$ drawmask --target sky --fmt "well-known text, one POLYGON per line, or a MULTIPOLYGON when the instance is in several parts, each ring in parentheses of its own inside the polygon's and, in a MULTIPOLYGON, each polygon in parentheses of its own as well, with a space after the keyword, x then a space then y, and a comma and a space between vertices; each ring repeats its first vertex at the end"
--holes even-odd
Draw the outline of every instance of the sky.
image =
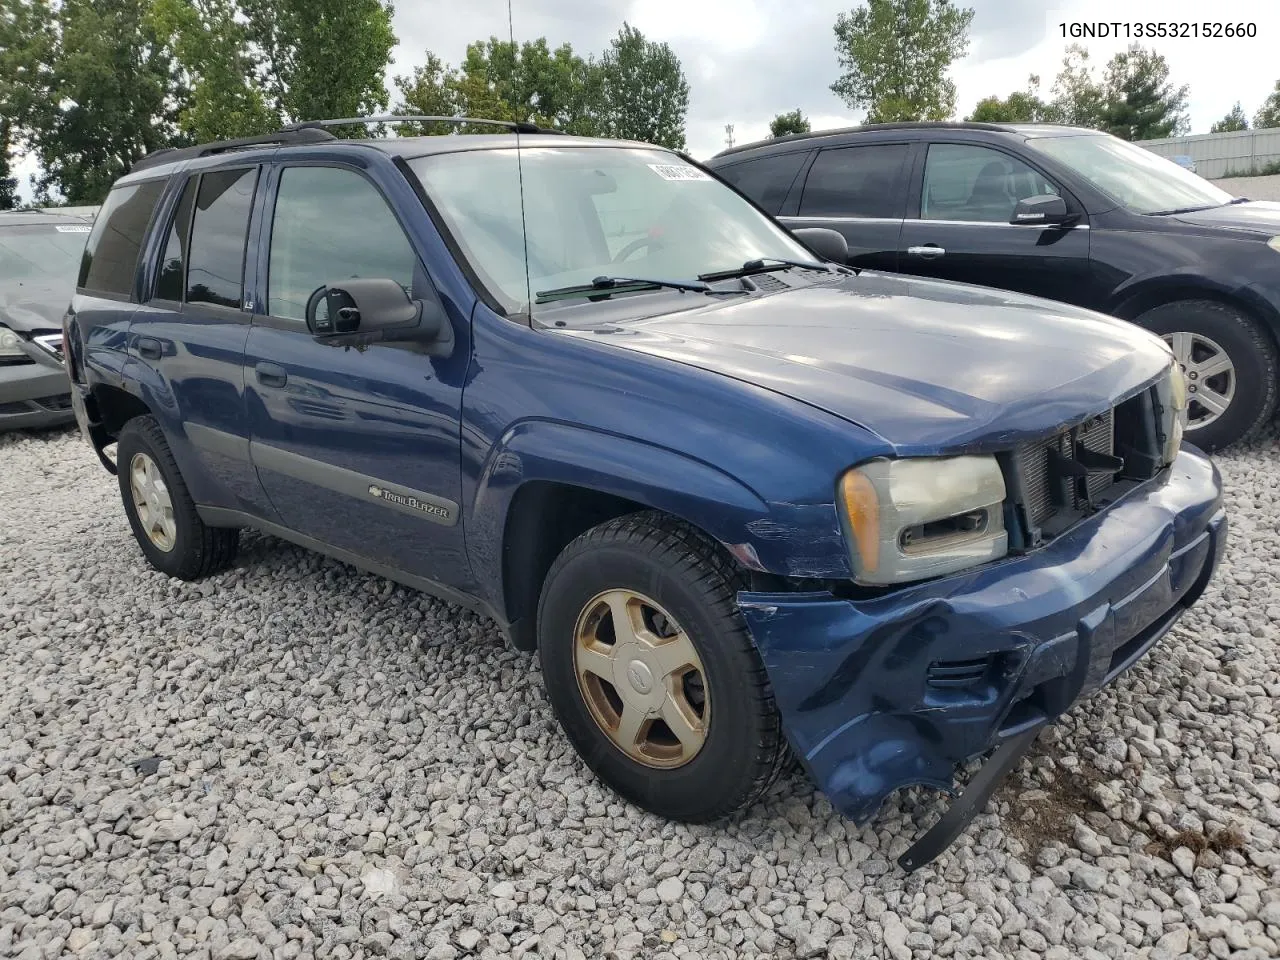
MULTIPOLYGON (((838 13, 857 5, 856 0, 511 0, 511 23, 517 41, 546 37, 552 47, 568 41, 579 54, 601 54, 626 20, 651 39, 667 42, 681 59, 691 90, 686 134, 691 154, 704 160, 725 147, 725 124, 733 123, 735 142, 742 144, 768 136, 768 124, 776 114, 800 107, 816 130, 858 123, 863 118, 828 89, 839 75, 832 30, 838 13)), ((1083 22, 1202 22, 1208 17, 1221 22, 1256 24, 1255 39, 1164 39, 1141 42, 1167 57, 1173 82, 1189 84, 1192 132, 1203 133, 1239 100, 1250 118, 1280 77, 1280 61, 1273 55, 1280 41, 1280 3, 1272 0, 975 0, 957 0, 974 8, 969 54, 951 68, 957 87, 957 117, 965 116, 982 97, 1025 88, 1029 74, 1040 74, 1044 93, 1057 75, 1067 43, 1062 25, 1083 22)), ((494 35, 508 37, 507 0, 396 0, 394 26, 400 41, 388 77, 410 73, 429 49, 452 65, 461 60, 468 42, 494 35)), ((1122 38, 1081 40, 1099 66, 1128 43, 1122 38)), ((35 168, 28 160, 17 167, 22 192, 28 196, 27 177, 35 168)))

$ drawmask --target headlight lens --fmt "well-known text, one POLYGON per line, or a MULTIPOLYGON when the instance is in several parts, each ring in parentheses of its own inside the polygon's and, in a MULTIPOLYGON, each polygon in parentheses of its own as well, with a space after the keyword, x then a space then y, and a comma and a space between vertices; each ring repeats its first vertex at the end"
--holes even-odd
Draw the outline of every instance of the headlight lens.
POLYGON ((1280 253, 1280 236, 1270 238, 1267 242, 1267 245, 1273 250, 1280 253))
POLYGON ((1164 464, 1171 463, 1180 449, 1187 415, 1187 395, 1184 375, 1176 362, 1171 365, 1164 382, 1158 392, 1163 407, 1161 427, 1164 439, 1162 452, 1164 464))
POLYGON ((21 340, 16 333, 4 326, 0 326, 0 357, 26 356, 21 347, 21 340))
POLYGON ((1006 555, 1009 544, 1002 510, 1006 492, 1003 476, 994 456, 962 456, 956 457, 872 461, 845 473, 839 483, 839 503, 852 551, 856 582, 872 585, 901 583, 950 573, 1006 555))

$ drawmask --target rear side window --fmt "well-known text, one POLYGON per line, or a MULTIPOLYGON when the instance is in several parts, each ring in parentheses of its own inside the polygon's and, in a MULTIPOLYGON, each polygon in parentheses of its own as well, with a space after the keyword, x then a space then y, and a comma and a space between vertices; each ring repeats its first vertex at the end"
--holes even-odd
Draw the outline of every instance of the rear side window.
POLYGON ((87 292, 127 298, 132 295, 139 255, 148 226, 165 184, 163 179, 116 187, 109 194, 98 215, 82 256, 77 286, 87 292))
POLYGON ((905 144, 879 144, 822 150, 816 158, 807 177, 799 213, 808 216, 832 216, 882 218, 901 217, 904 205, 900 177, 909 147, 905 144))
POLYGON ((778 213, 807 155, 806 150, 793 153, 781 154, 729 165, 718 169, 717 173, 771 214, 778 213))
POLYGON ((247 232, 257 175, 255 169, 219 171, 202 175, 197 193, 188 255, 186 297, 188 303, 206 303, 235 308, 241 308, 243 295, 243 272, 247 232))
POLYGON ((156 283, 154 296, 158 299, 182 302, 185 285, 185 271, 192 210, 198 180, 191 178, 186 184, 171 223, 156 283))

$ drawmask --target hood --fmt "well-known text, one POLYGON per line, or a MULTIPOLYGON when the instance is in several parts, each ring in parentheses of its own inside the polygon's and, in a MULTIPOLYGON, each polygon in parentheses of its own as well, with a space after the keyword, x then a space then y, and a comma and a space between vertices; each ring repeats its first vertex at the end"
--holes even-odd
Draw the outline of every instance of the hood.
POLYGON ((862 272, 839 281, 746 300, 721 302, 691 311, 612 325, 601 329, 558 332, 685 363, 766 388, 834 414, 873 432, 901 455, 1000 449, 1099 413, 1154 381, 1168 366, 1172 355, 1158 338, 1130 324, 1059 303, 967 285, 862 272))
POLYGON ((1241 230, 1267 237, 1280 235, 1280 203, 1263 201, 1249 201, 1251 202, 1233 204, 1177 215, 1173 219, 1196 226, 1203 227, 1241 230))
POLYGON ((74 293, 74 283, 60 280, 50 281, 41 279, 17 281, 0 279, 0 322, 11 329, 24 332, 40 330, 59 331, 62 326, 62 319, 70 304, 74 293))

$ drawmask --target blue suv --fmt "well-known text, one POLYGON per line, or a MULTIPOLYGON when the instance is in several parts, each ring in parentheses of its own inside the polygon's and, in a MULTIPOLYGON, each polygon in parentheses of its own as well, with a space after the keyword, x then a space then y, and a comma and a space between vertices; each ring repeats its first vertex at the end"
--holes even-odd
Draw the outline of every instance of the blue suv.
POLYGON ((839 267, 845 241, 828 231, 789 233, 740 193, 685 156, 646 144, 555 136, 518 123, 500 134, 342 140, 314 123, 264 138, 180 149, 146 157, 111 190, 89 239, 64 335, 78 424, 118 482, 134 536, 152 566, 183 580, 206 576, 233 562, 239 529, 253 527, 492 616, 515 647, 538 652, 551 705, 584 761, 623 796, 668 818, 717 819, 761 797, 792 751, 841 812, 865 822, 895 789, 918 783, 949 790, 955 765, 1000 747, 951 812, 902 862, 914 867, 947 845, 1041 728, 1144 656, 1206 587, 1226 540, 1219 475, 1207 456, 1180 441, 1186 398, 1171 352, 1156 336, 1099 314, 1017 294, 839 267))

